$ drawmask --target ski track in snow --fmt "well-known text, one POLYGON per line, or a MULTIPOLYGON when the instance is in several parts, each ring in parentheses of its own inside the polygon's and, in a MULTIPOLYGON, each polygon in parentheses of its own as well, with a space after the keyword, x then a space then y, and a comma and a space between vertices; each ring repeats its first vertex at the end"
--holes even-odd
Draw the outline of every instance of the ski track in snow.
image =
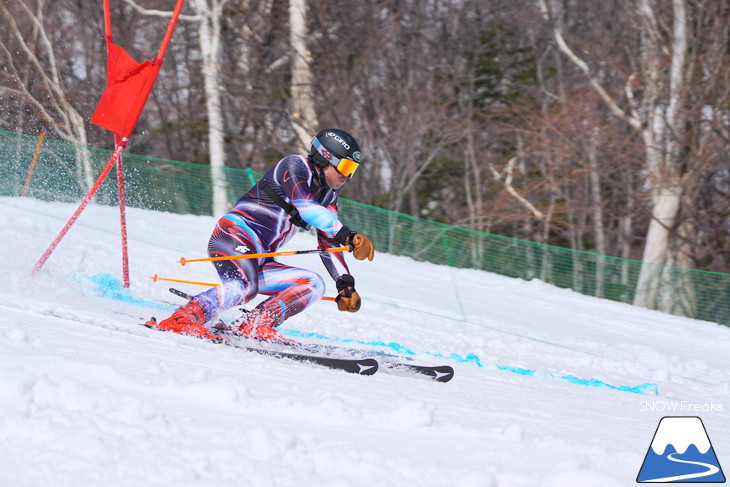
MULTIPOLYGON (((393 346, 403 347, 420 363, 447 363, 456 369, 455 378, 447 384, 386 374, 363 377, 253 354, 191 338, 155 332, 138 324, 151 315, 163 317, 181 300, 168 292, 168 285, 151 281, 151 275, 211 282, 218 278, 208 262, 181 267, 176 260, 203 256, 215 219, 128 209, 133 302, 100 297, 88 277, 107 273, 120 278, 118 208, 89 206, 35 279, 27 274, 77 206, 17 198, 0 198, 0 268, 3 278, 0 303, 0 486, 306 486, 576 486, 609 487, 633 484, 659 419, 667 412, 642 410, 645 402, 684 401, 694 404, 722 404, 723 411, 685 411, 702 417, 721 463, 730 450, 730 359, 730 328, 584 296, 537 281, 526 282, 471 270, 449 268, 379 253, 372 263, 347 259, 364 302, 360 313, 339 313, 332 303, 321 302, 284 324, 292 335, 319 342, 393 352, 393 346), (580 384, 593 379, 616 387, 657 383, 658 397, 580 384), (162 304, 155 310, 144 303, 162 304)), ((303 255, 280 259, 327 275, 317 256, 303 255)), ((314 248, 313 236, 302 232, 286 249, 314 248)), ((194 294, 203 288, 179 285, 194 294)), ((335 287, 326 276, 331 296, 335 287)))

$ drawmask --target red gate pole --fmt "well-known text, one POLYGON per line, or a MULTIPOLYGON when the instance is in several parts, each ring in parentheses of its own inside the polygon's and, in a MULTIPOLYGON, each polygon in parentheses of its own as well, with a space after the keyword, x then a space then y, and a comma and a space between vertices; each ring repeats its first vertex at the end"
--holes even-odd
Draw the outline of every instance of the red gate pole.
MULTIPOLYGON (((123 288, 130 288, 130 283, 129 266, 127 233, 126 216, 126 206, 125 187, 123 169, 122 153, 120 153, 116 163, 120 217, 121 238, 122 252, 122 262, 123 288)), ((115 133, 115 144, 119 144, 119 138, 115 133)))
MULTIPOLYGON (((144 87, 143 97, 138 99, 136 105, 128 116, 120 134, 113 130, 119 137, 119 141, 116 145, 114 152, 92 188, 83 199, 77 210, 33 268, 30 275, 34 275, 39 271, 81 213, 96 193, 112 168, 119 161, 122 153, 137 122, 156 79, 179 16, 183 6, 184 0, 177 0, 176 6, 156 58, 152 62, 154 76, 147 81, 144 87)), ((109 0, 104 0, 106 37, 107 43, 107 48, 112 41, 111 32, 111 20, 109 8, 109 0)), ((123 236, 126 240, 126 228, 123 236)))
MULTIPOLYGON (((130 288, 128 249, 126 218, 126 208, 125 187, 123 171, 123 162, 122 153, 120 152, 116 164, 117 180, 120 217, 122 264, 123 288, 130 288)), ((107 43, 107 53, 109 53, 109 46, 113 41, 113 35, 109 0, 104 0, 105 39, 107 43)), ((114 134, 115 147, 120 143, 120 137, 116 134, 114 134)), ((112 81, 107 77, 107 89, 112 81)))
MULTIPOLYGON (((125 288, 129 288, 129 269, 126 218, 126 203, 124 183, 122 155, 120 151, 117 161, 117 169, 118 191, 120 210, 121 233, 122 239, 122 254, 123 280, 125 288)), ((153 60, 153 64, 161 65, 175 28, 185 0, 177 0, 177 2, 156 58, 153 60)), ((107 31, 107 43, 112 42, 112 37, 110 13, 108 6, 109 0, 104 0, 105 4, 105 23, 107 31)), ((118 135, 115 133, 115 142, 118 143, 118 135)), ((143 104, 137 116, 138 118, 143 106, 143 104)))
POLYGON ((117 159, 126 145, 128 139, 122 138, 101 174, 100 174, 92 188, 82 200, 76 211, 63 228, 56 238, 35 265, 30 275, 34 275, 39 271, 73 224, 94 196, 112 168, 117 159))
POLYGON ((156 61, 162 62, 169 43, 173 34, 178 18, 181 12, 183 6, 184 0, 178 0, 171 19, 157 55, 156 61))

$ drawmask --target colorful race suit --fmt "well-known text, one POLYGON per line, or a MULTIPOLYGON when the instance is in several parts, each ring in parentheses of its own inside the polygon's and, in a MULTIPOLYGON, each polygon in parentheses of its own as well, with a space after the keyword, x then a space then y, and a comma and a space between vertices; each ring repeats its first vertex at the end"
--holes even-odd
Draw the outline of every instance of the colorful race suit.
MULTIPOLYGON (((263 179, 241 198, 228 213, 218 221, 209 242, 208 251, 210 257, 232 256, 241 254, 275 252, 287 243, 299 229, 292 221, 289 214, 262 189, 262 180, 282 199, 297 210, 303 221, 316 229, 320 249, 340 247, 338 231, 341 235, 349 231, 338 219, 337 202, 339 191, 329 188, 312 169, 305 156, 291 155, 284 158, 266 172, 263 179)), ((248 302, 259 293, 274 295, 264 303, 267 311, 280 322, 300 312, 321 298, 325 291, 325 281, 317 273, 276 262, 271 258, 212 261, 223 283, 200 294, 195 297, 205 308, 207 320, 210 321, 223 310, 248 302)), ((341 252, 320 254, 325 267, 335 281, 342 275, 350 273, 341 252)))

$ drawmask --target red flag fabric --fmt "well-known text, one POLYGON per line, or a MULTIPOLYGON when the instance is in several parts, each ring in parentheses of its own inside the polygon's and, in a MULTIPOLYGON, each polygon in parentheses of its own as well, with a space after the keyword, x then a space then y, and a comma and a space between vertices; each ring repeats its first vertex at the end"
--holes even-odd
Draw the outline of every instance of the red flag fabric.
POLYGON ((153 63, 148 60, 138 64, 124 49, 117 45, 109 42, 108 47, 107 80, 107 87, 100 100, 90 122, 112 131, 121 137, 128 138, 133 130, 142 111, 159 71, 161 63, 153 63))

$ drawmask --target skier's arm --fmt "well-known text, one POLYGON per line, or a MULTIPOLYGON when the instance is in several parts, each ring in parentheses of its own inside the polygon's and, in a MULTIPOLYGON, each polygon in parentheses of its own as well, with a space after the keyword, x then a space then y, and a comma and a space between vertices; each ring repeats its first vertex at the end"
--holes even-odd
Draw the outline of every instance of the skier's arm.
MULTIPOLYGON (((355 289, 355 282, 354 277, 350 274, 342 252, 332 253, 321 254, 321 258, 325 266, 332 277, 335 281, 338 294, 336 300, 339 311, 344 311, 355 312, 359 310, 361 305, 361 299, 358 293, 355 289)), ((358 236, 370 242, 367 238, 350 230, 344 226, 340 237, 344 236, 344 241, 338 241, 329 237, 323 231, 318 231, 319 248, 332 248, 345 243, 353 247, 352 244, 347 242, 353 240, 358 236)), ((334 204, 327 209, 336 214, 337 210, 334 204)), ((372 244, 370 244, 370 258, 372 261, 372 244)), ((358 250, 363 251, 362 247, 358 250)))
POLYGON ((282 160, 276 168, 275 177, 282 191, 299 213, 300 217, 307 223, 322 232, 333 241, 340 245, 348 245, 355 258, 359 260, 372 260, 374 255, 374 248, 370 240, 363 235, 351 230, 339 221, 336 208, 333 204, 326 208, 316 201, 311 189, 309 182, 312 175, 306 163, 301 157, 291 156, 282 160))
POLYGON ((337 213, 329 210, 316 201, 310 186, 310 179, 312 175, 305 160, 296 156, 291 156, 282 160, 276 169, 275 177, 283 194, 296 209, 303 220, 308 224, 325 233, 328 237, 333 238, 341 231, 344 226, 337 217, 337 213))
MULTIPOLYGON (((355 258, 359 260, 367 259, 372 260, 374 255, 374 246, 367 237, 351 230, 339 221, 335 202, 326 208, 315 200, 309 182, 312 175, 303 159, 296 157, 283 159, 277 168, 275 176, 283 193, 287 196, 304 221, 317 229, 320 248, 333 248, 337 246, 347 245, 355 258)), ((329 253, 322 255, 323 263, 336 283, 338 293, 337 302, 339 310, 354 312, 359 310, 361 301, 359 295, 354 288, 354 279, 350 274, 341 252, 335 254, 329 253)))
MULTIPOLYGON (((330 252, 326 253, 320 254, 321 259, 330 276, 336 281, 341 276, 349 273, 349 269, 345 260, 343 252, 330 252)), ((328 249, 342 246, 323 232, 318 230, 317 232, 318 240, 318 248, 323 249, 328 249)))

